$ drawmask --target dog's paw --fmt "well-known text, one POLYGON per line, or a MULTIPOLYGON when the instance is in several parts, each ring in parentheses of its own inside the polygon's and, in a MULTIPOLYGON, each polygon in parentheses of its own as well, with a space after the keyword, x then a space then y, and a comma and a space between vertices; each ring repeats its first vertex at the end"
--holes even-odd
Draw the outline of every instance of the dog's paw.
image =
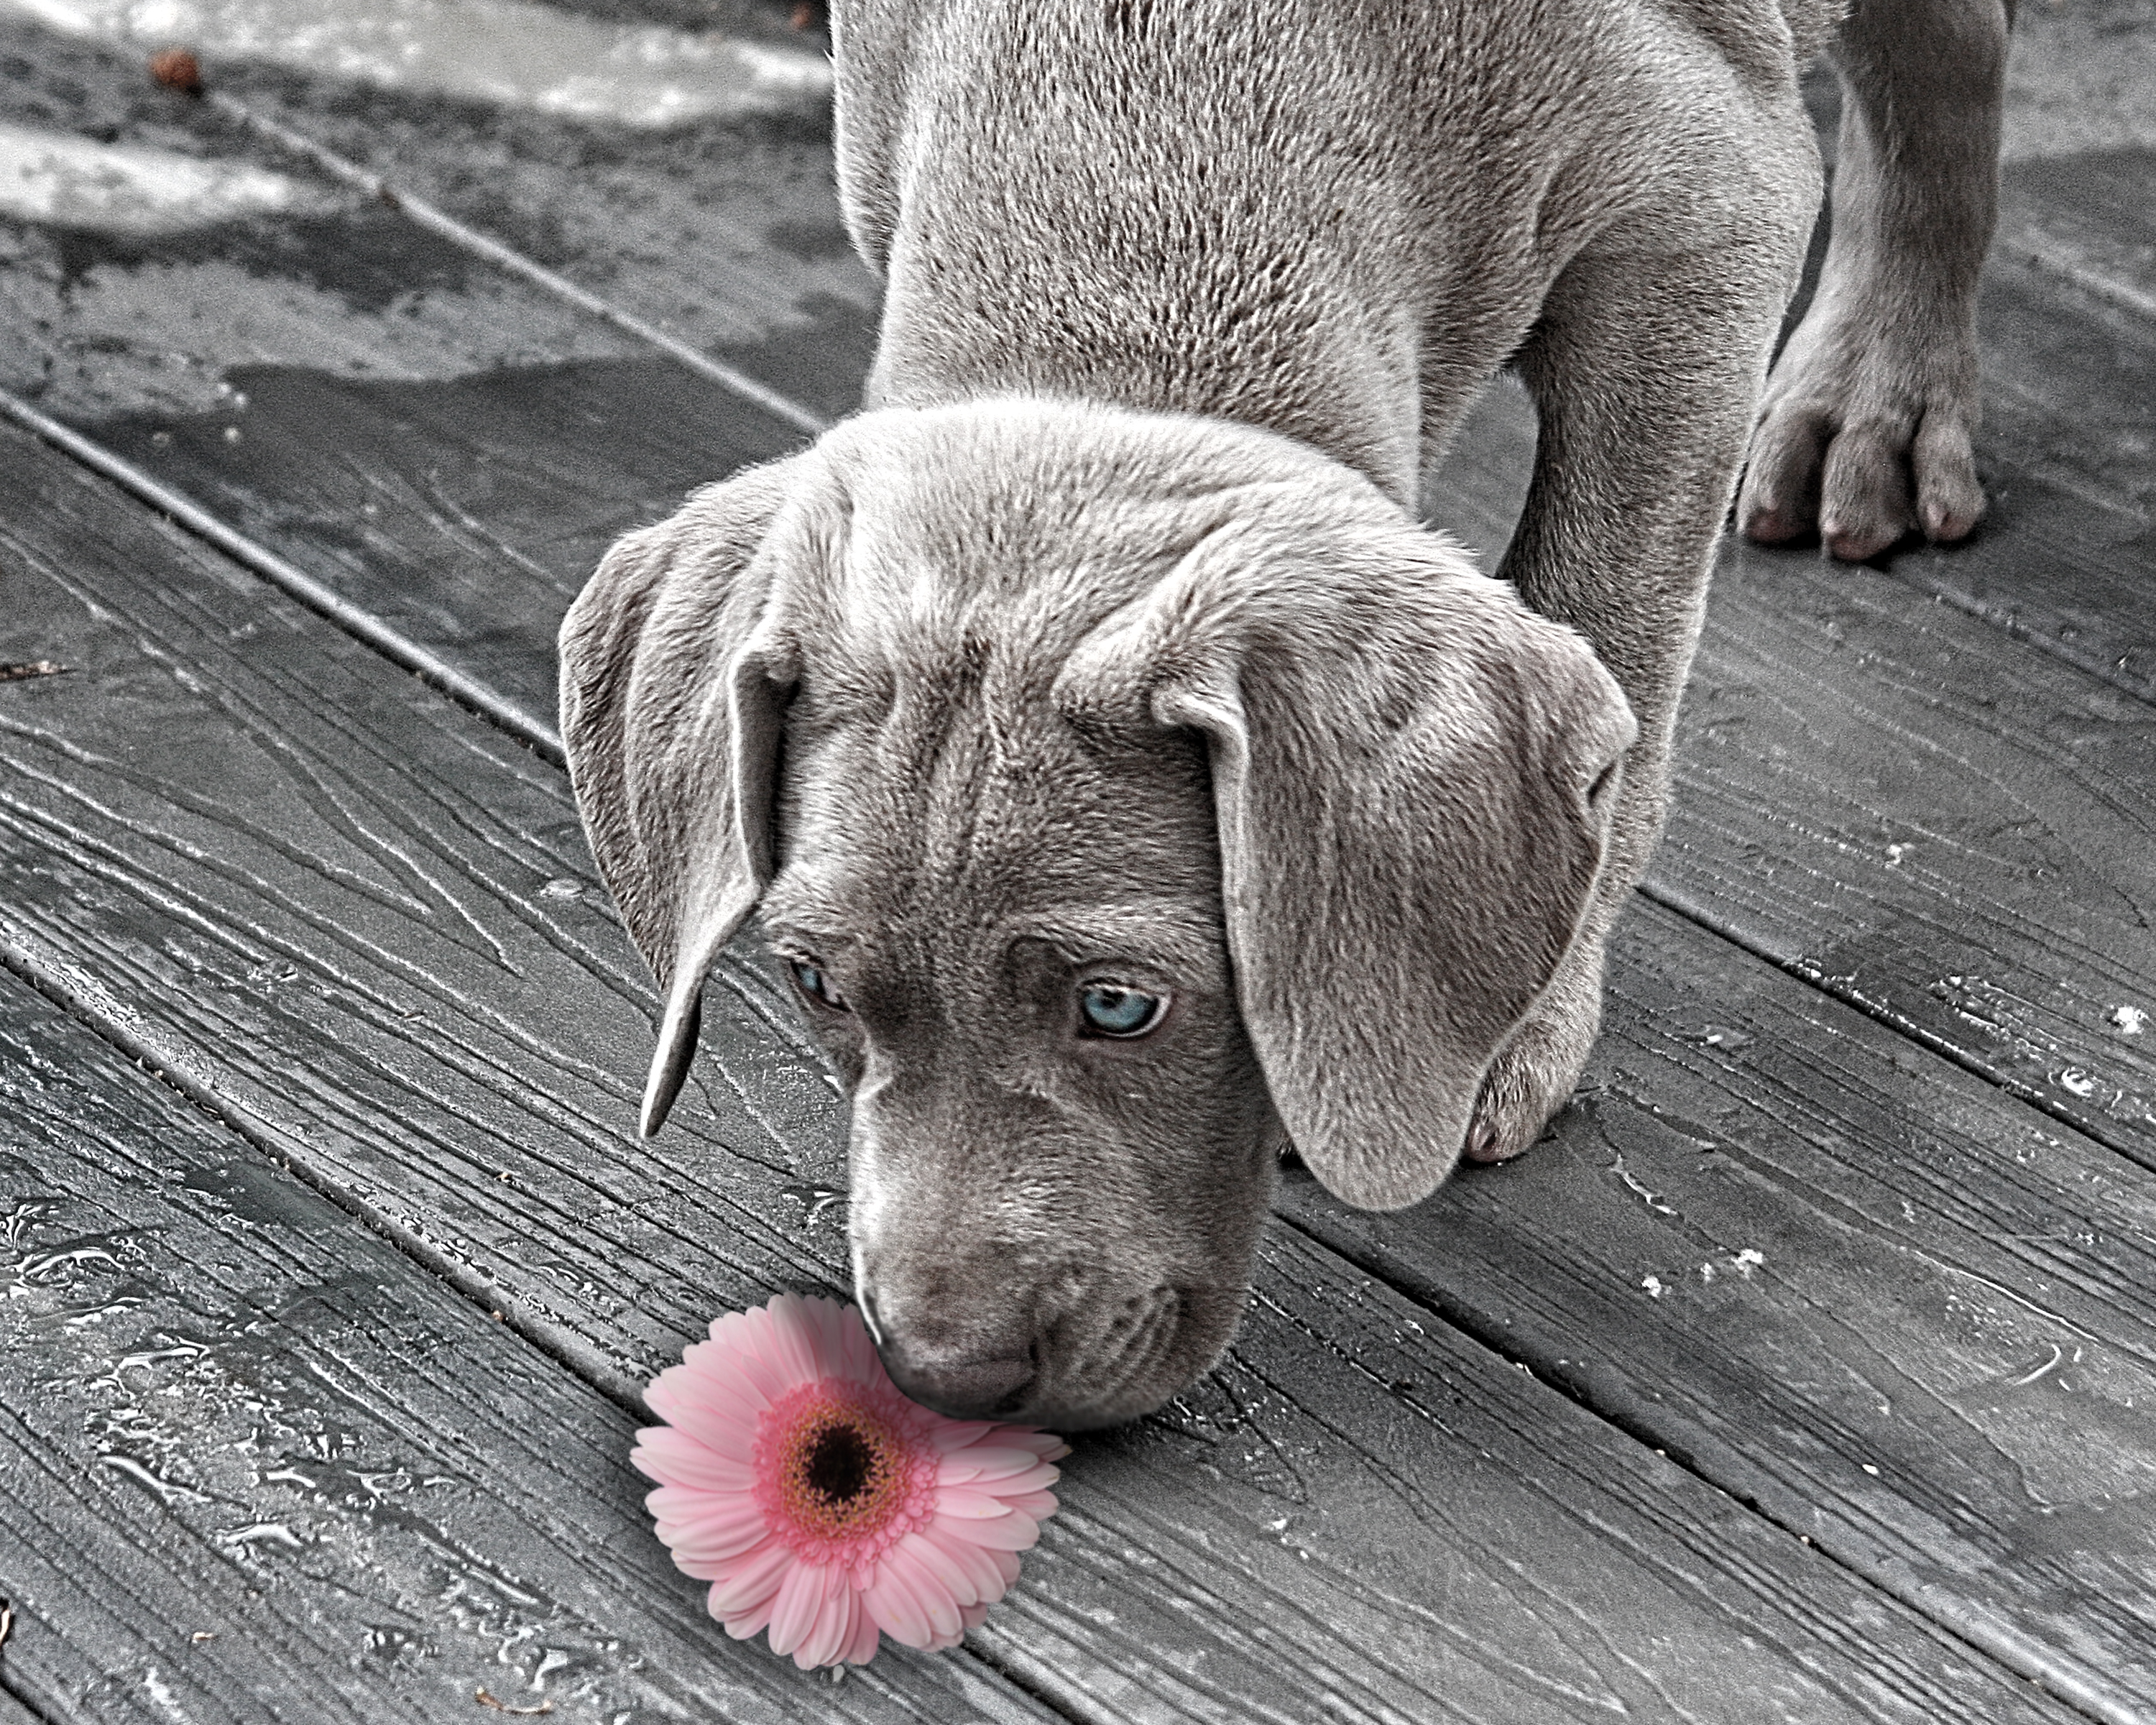
POLYGON ((1527 1149, 1540 1137, 1549 1119, 1569 1101, 1600 1025, 1602 965, 1599 946, 1591 954, 1575 955, 1491 1065, 1484 1077, 1462 1152, 1466 1161, 1486 1164, 1508 1160, 1527 1149))
POLYGON ((1974 341, 1964 333, 1945 330, 1912 309, 1903 315, 1816 304, 1778 360, 1764 393, 1738 507, 1738 522, 1748 538, 1778 544, 1816 531, 1827 552, 1837 558, 1856 562, 1877 555, 1914 531, 1938 543, 1956 542, 1971 532, 1984 513, 1984 498, 1974 470, 1971 437, 1979 414, 1974 341))

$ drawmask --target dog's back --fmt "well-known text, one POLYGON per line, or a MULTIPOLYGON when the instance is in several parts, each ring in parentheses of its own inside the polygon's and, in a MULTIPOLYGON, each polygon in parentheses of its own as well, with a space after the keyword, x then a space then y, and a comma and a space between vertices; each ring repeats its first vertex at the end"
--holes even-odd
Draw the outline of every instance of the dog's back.
POLYGON ((911 315, 888 326, 869 394, 872 404, 924 404, 987 393, 1081 394, 1134 407, 1250 419, 1325 449, 1408 501, 1418 442, 1432 403, 1460 403, 1527 336, 1551 280, 1596 236, 1630 223, 1676 247, 1759 201, 1757 184, 1815 172, 1794 69, 1833 22, 1829 0, 1605 0, 1593 5, 1466 0, 1341 5, 1322 0, 1050 0, 1019 8, 965 0, 874 0, 845 10, 839 44, 839 184, 855 241, 911 315))

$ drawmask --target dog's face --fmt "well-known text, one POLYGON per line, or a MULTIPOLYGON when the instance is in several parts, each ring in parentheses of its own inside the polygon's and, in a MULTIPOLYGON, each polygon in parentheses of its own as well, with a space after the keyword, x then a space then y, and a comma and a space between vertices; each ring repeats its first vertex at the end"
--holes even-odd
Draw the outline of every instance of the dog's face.
POLYGON ((1235 1001, 1205 749, 1195 737, 1081 732, 1047 699, 1057 662, 1013 642, 906 643, 908 622, 863 607, 822 660, 837 675, 803 678, 789 714, 778 814, 783 860, 762 905, 766 931, 852 1092, 850 1225, 859 1298, 895 1380, 915 1398, 954 1412, 1014 1411, 1051 1425, 1102 1423, 1152 1408, 1209 1364, 1235 1324, 1281 1138, 1235 1001))
POLYGON ((851 1230, 858 1297, 896 1382, 945 1412, 1077 1427, 1133 1417, 1168 1398, 1214 1360, 1235 1328, 1279 1153, 1291 1140, 1331 1189, 1353 1203, 1389 1208, 1424 1196, 1456 1158, 1481 1073, 1562 957, 1594 886, 1630 717, 1614 685, 1578 639, 1532 615, 1345 470, 1283 440, 1231 427, 1034 402, 865 415, 793 460, 741 476, 615 549, 563 626, 564 731, 593 845, 637 942, 670 993, 644 1120, 654 1130, 687 1067, 703 972, 752 909, 852 1093, 851 1230))

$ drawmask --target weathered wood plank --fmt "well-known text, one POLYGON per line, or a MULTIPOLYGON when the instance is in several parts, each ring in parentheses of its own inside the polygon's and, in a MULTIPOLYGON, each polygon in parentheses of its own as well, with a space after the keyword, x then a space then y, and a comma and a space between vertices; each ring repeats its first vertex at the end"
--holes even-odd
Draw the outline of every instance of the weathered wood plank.
POLYGON ((662 356, 487 369, 449 380, 364 382, 291 367, 235 367, 228 373, 244 414, 130 414, 96 424, 97 440, 261 542, 520 707, 551 722, 556 702, 552 638, 567 604, 616 536, 670 512, 697 485, 798 445, 800 434, 662 356), (237 444, 223 434, 237 421, 245 434, 237 444))
POLYGON ((6 1686, 4 1670, 0 1668, 0 1725, 52 1725, 52 1722, 34 1713, 6 1686))
POLYGON ((2115 1721, 2156 1712, 2156 1185, 2155 1177, 1768 966, 1734 963, 1682 919, 1640 903, 1618 941, 1605 1028, 1581 1100, 1524 1159, 1498 1171, 1467 1173, 1420 1209, 1389 1216, 1344 1211, 1303 1177, 1290 1181, 1283 1212, 1372 1272, 1402 1286, 1776 1520, 2115 1721))
POLYGON ((61 417, 95 423, 106 444, 275 548, 307 573, 532 713, 552 715, 552 634, 562 610, 613 536, 668 511, 696 484, 794 445, 800 431, 587 313, 499 272, 387 208, 278 160, 208 106, 152 90, 133 62, 40 35, 12 19, 0 25, 27 76, 0 81, 0 119, 217 159, 237 157, 292 174, 305 196, 296 211, 153 237, 0 224, 0 382, 61 417))
MULTIPOLYGON (((639 130, 293 77, 269 69, 229 64, 212 68, 216 88, 237 93, 271 123, 290 121, 318 140, 665 331, 741 367, 832 418, 853 409, 872 344, 880 290, 854 256, 837 217, 829 141, 812 130, 768 120, 639 130)), ((321 187, 302 217, 349 219, 349 196, 218 105, 151 87, 136 54, 56 35, 13 15, 0 20, 0 49, 16 73, 0 81, 0 117, 85 136, 257 162, 321 187)), ((124 246, 81 228, 63 236, 67 268, 80 278, 115 261, 194 263, 220 256, 244 261, 265 295, 278 278, 345 298, 355 311, 382 311, 398 288, 410 295, 399 312, 427 314, 420 290, 472 291, 476 260, 436 237, 421 250, 431 267, 425 279, 386 281, 372 275, 364 247, 352 265, 260 221, 124 246)), ((559 318, 536 306, 500 319, 495 341, 527 339, 559 318)), ((156 354, 149 332, 115 319, 107 332, 121 347, 156 354)), ((385 361, 417 337, 392 329, 383 343, 385 361)), ((146 295, 131 310, 156 322, 162 308, 146 295)), ((275 341, 274 315, 248 332, 275 341)), ((213 334, 235 333, 236 318, 213 319, 213 334)), ((227 289, 247 294, 251 285, 229 271, 227 289)), ((76 284, 105 297, 111 290, 90 279, 76 284)), ((87 392, 109 387, 93 375, 79 380, 87 392)), ((99 316, 92 304, 74 321, 99 316)))
MULTIPOLYGON (((34 444, 11 437, 0 547, 25 607, 0 635, 8 655, 54 658, 75 671, 7 685, 0 928, 19 964, 99 1018, 419 1257, 455 1276, 595 1379, 631 1389, 718 1307, 844 1276, 837 1230, 815 1225, 814 1182, 833 1178, 836 1106, 747 971, 713 993, 720 1060, 700 1066, 706 1098, 651 1146, 632 1139, 628 1080, 650 1005, 625 946, 566 852, 574 832, 560 778, 333 632, 218 567, 34 444)), ((1899 1607, 1522 1375, 1289 1238, 1275 1243, 1238 1360, 1175 1416, 1083 1445, 1067 1471, 1067 1506, 983 1648, 1091 1718, 1576 1720, 1580 1698, 1717 1721, 2066 1717, 1899 1607)))
POLYGON ((343 1722, 483 1717, 475 1693, 571 1717, 1037 1721, 1049 1716, 971 1662, 891 1651, 839 1687, 726 1637, 652 1537, 629 1455, 636 1420, 10 977, 0 976, 0 1575, 16 1606, 16 1631, 1 1655, 8 1679, 49 1721, 343 1722))
POLYGON ((270 121, 288 126, 562 274, 624 311, 747 370, 811 408, 835 418, 856 408, 880 310, 880 284, 855 255, 838 213, 827 127, 723 121, 645 133, 503 110, 477 110, 233 67, 219 86, 270 121))
POLYGON ((2156 708, 2071 666, 2013 649, 1979 623, 1874 572, 1790 562, 1744 549, 1723 561, 1704 644, 1685 701, 1677 803, 1650 878, 1658 891, 1752 947, 2037 1101, 2046 1109, 2156 1168, 2156 708))

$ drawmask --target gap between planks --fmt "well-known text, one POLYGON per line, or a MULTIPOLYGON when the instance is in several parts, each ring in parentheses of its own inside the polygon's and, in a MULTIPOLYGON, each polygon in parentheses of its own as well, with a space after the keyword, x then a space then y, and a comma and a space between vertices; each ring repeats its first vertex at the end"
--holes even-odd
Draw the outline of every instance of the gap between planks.
POLYGON ((2077 1115, 2062 1106, 2049 1092, 1984 1062, 1856 988, 1841 986, 1818 966, 1775 953, 1767 944, 1748 936, 1732 922, 1717 916, 1681 891, 1649 879, 1636 887, 1637 895, 1808 987, 1855 1010, 1943 1060, 2016 1098, 2066 1128, 2154 1173, 2156 1165, 2142 1148, 2102 1128, 2100 1118, 2077 1115))
POLYGON ((557 730, 479 680, 473 678, 301 570, 110 449, 43 413, 10 392, 0 389, 0 413, 125 490, 372 649, 530 747, 554 765, 567 769, 566 752, 557 730))
POLYGON ((726 364, 564 277, 506 244, 464 223, 415 194, 402 190, 334 150, 258 111, 224 90, 213 90, 207 96, 211 105, 277 144, 316 164, 331 177, 388 206, 473 254, 613 325, 813 436, 829 428, 829 421, 739 368, 726 364))
POLYGON ((1835 1541, 1818 1542, 1763 1499, 1718 1478, 1690 1452, 1671 1448, 1644 1408, 1619 1404, 1606 1396, 1592 1399, 1507 1337, 1503 1327, 1478 1313, 1466 1301, 1437 1302, 1416 1290, 1403 1288, 1383 1261, 1321 1235, 1300 1220, 1276 1210, 1276 1219, 1320 1250, 1339 1258, 1385 1285, 1476 1345, 1563 1396, 1595 1417, 1813 1550, 1859 1581, 1887 1594, 1971 1649, 1996 1661, 2102 1725, 2151 1725, 2148 1715, 2089 1686, 2031 1642, 1940 1600, 1931 1589, 1886 1562, 1867 1562, 1835 1541))

